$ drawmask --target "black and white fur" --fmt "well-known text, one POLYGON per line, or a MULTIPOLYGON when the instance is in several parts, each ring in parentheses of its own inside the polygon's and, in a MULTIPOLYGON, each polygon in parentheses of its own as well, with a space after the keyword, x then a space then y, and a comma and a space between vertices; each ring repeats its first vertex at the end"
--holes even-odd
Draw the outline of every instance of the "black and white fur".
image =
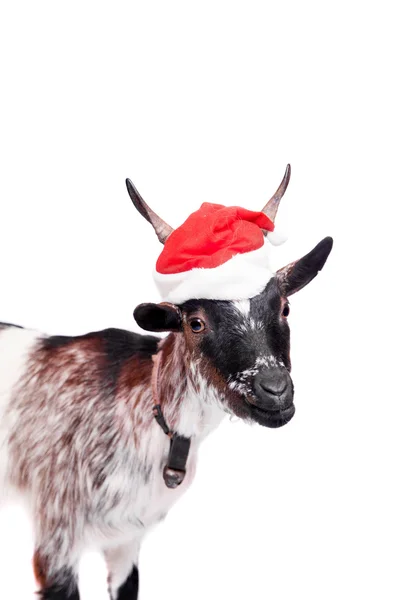
POLYGON ((178 306, 165 303, 139 305, 134 313, 139 326, 150 331, 168 331, 169 335, 161 341, 158 337, 111 329, 75 337, 50 336, 5 323, 0 325, 0 500, 17 495, 23 498, 34 523, 35 549, 33 564, 41 598, 49 600, 78 599, 77 564, 86 547, 103 551, 108 568, 110 597, 114 600, 136 600, 139 586, 138 561, 141 542, 149 529, 161 521, 190 484, 195 474, 198 446, 228 413, 268 427, 279 427, 290 421, 294 413, 288 321, 288 297, 312 280, 324 264, 332 248, 332 238, 326 238, 307 255, 277 272, 260 294, 245 300, 190 300, 178 306), (169 439, 154 420, 151 381, 154 355, 161 351, 159 385, 163 414, 171 430, 191 439, 186 478, 177 489, 166 488, 162 475, 169 449, 169 439))

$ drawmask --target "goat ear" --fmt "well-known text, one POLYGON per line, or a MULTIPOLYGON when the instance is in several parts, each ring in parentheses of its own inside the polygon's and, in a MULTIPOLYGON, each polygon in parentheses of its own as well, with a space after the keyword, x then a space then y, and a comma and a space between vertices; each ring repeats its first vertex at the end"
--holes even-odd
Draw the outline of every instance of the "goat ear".
POLYGON ((276 274, 280 290, 283 296, 288 296, 298 291, 308 284, 318 273, 323 267, 331 251, 333 244, 333 239, 330 237, 326 237, 310 252, 302 258, 295 262, 291 263, 279 270, 276 274))
POLYGON ((138 325, 143 329, 156 332, 171 331, 180 331, 182 328, 182 322, 181 313, 178 307, 169 303, 162 303, 158 304, 152 303, 143 303, 136 307, 133 314, 138 325))

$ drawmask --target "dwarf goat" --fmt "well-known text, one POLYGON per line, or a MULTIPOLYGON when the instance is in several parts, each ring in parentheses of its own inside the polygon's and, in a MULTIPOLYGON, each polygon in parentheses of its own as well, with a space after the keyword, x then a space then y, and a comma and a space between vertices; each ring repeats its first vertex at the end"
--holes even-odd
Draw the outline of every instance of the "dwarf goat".
MULTIPOLYGON (((163 519, 170 508, 190 484, 194 476, 199 443, 229 414, 269 427, 279 427, 289 422, 295 413, 289 346, 288 297, 309 283, 322 268, 332 248, 332 238, 325 238, 310 253, 275 273, 259 295, 245 300, 190 300, 181 304, 141 304, 134 311, 136 322, 145 330, 170 333, 163 339, 116 329, 108 329, 75 337, 45 335, 10 324, 0 323, 0 493, 9 491, 24 496, 32 517, 35 543, 33 564, 41 598, 49 600, 78 599, 77 565, 83 550, 90 546, 103 551, 108 568, 110 597, 114 600, 135 600, 138 596, 138 559, 141 542, 149 528, 163 519)), ((128 179, 128 191, 139 212, 152 224, 160 240, 164 241, 172 229, 151 210, 128 179)), ((280 200, 288 184, 290 173, 289 167, 281 185, 264 209, 273 221, 280 200)))

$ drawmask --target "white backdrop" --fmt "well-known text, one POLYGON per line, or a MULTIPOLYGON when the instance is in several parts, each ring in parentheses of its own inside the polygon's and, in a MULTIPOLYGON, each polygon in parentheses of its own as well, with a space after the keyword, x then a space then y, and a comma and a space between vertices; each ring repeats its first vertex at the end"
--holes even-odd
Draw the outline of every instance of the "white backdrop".
MULTIPOLYGON (((150 273, 160 248, 151 228, 132 207, 123 182, 129 176, 150 205, 175 227, 205 200, 259 210, 280 182, 287 162, 292 163, 292 180, 282 204, 280 222, 290 232, 289 242, 273 251, 273 263, 277 268, 309 251, 323 236, 332 235, 336 244, 320 276, 291 300, 292 356, 297 412, 291 424, 277 431, 226 421, 202 447, 196 483, 145 543, 141 555, 141 600, 168 599, 338 600, 398 599, 399 497, 398 489, 399 421, 395 292, 398 251, 394 246, 399 188, 397 172, 399 153, 398 34, 394 2, 185 2, 4 2, 0 22, 1 81, 0 144, 0 319, 54 333, 80 333, 111 326, 137 330, 131 314, 138 302, 158 300, 150 273)), ((9 600, 31 599, 30 531, 20 510, 12 506, 0 514, 0 597, 9 600)), ((98 557, 88 556, 82 566, 82 600, 105 600, 104 567, 98 557)))

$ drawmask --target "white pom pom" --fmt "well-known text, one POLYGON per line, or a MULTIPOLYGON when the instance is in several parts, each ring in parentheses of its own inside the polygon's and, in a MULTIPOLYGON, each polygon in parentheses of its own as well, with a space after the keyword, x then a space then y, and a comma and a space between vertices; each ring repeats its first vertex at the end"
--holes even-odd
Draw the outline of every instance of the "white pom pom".
POLYGON ((282 230, 278 230, 275 228, 276 229, 272 232, 268 232, 267 237, 268 240, 272 245, 277 246, 282 244, 287 241, 288 237, 282 230))

